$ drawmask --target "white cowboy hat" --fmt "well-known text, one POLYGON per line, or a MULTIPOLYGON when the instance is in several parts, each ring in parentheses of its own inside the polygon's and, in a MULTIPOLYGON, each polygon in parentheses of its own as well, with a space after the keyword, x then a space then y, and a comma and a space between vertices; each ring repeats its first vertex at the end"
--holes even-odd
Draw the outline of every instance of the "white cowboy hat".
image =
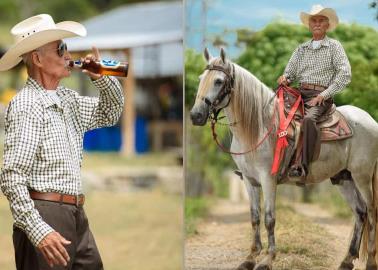
POLYGON ((331 31, 335 29, 338 24, 339 20, 337 15, 334 9, 330 8, 324 8, 323 6, 319 5, 313 5, 311 10, 309 13, 301 12, 300 14, 300 18, 303 24, 309 28, 309 21, 310 17, 318 15, 324 16, 328 18, 329 20, 329 27, 326 31, 331 31))
POLYGON ((56 24, 50 15, 46 14, 41 14, 29 18, 17 24, 11 29, 11 33, 14 37, 15 41, 14 45, 10 47, 0 60, 0 71, 4 71, 10 69, 19 63, 22 59, 22 55, 53 41, 76 36, 86 36, 87 32, 84 26, 79 23, 71 21, 64 21, 56 24))

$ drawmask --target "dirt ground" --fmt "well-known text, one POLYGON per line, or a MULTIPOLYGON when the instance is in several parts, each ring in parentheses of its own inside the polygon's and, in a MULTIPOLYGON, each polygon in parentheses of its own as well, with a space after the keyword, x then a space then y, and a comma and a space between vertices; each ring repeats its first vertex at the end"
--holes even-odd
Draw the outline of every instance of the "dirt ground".
MULTIPOLYGON (((352 227, 352 221, 343 220, 333 217, 330 213, 316 205, 292 203, 279 203, 277 208, 276 233, 277 256, 273 266, 274 270, 291 270, 298 269, 324 270, 336 269, 346 253, 352 227)), ((187 270, 228 270, 234 269, 248 256, 251 238, 251 228, 249 214, 249 208, 247 203, 234 203, 224 200, 218 202, 211 210, 208 218, 199 223, 196 234, 186 239, 185 265, 187 270)), ((267 245, 264 225, 262 223, 262 239, 265 249, 267 245)), ((359 265, 357 269, 362 269, 359 265)))

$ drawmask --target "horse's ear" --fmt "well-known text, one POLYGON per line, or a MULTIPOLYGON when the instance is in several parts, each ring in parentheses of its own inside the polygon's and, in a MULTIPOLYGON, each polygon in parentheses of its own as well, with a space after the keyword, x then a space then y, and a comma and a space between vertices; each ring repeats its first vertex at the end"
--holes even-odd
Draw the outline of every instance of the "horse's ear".
POLYGON ((212 57, 208 50, 207 46, 204 50, 204 56, 208 63, 212 58, 212 57))
POLYGON ((220 53, 221 60, 222 58, 223 63, 226 63, 226 54, 224 49, 222 47, 220 53))

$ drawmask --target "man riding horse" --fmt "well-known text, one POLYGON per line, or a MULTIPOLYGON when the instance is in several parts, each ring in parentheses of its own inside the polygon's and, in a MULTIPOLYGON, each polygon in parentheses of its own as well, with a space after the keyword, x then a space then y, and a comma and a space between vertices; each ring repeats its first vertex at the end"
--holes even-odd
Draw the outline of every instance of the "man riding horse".
POLYGON ((338 18, 335 11, 330 8, 325 8, 320 5, 314 5, 309 13, 301 12, 300 17, 303 24, 308 27, 312 34, 312 39, 298 46, 292 55, 286 67, 283 75, 278 78, 279 85, 287 85, 295 81, 299 81, 300 85, 299 90, 303 98, 305 110, 305 115, 303 121, 303 148, 301 165, 294 165, 289 169, 289 177, 306 177, 310 163, 313 159, 315 151, 320 144, 320 134, 317 124, 318 119, 333 105, 333 96, 344 89, 351 82, 351 68, 346 54, 340 42, 334 39, 327 37, 326 33, 335 29, 338 23, 338 18))

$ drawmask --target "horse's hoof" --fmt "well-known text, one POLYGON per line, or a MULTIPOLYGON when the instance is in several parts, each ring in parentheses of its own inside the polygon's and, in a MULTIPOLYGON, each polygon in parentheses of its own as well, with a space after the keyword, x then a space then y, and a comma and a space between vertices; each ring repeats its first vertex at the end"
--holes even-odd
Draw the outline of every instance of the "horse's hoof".
POLYGON ((248 260, 244 261, 241 265, 240 264, 236 270, 253 270, 256 264, 254 260, 248 260))
POLYGON ((352 264, 354 263, 348 263, 342 262, 338 269, 339 270, 353 270, 354 265, 352 264))
POLYGON ((270 265, 262 264, 263 265, 258 265, 253 269, 256 270, 272 270, 272 267, 270 265))
POLYGON ((247 256, 246 261, 253 261, 258 257, 261 252, 261 249, 260 251, 252 252, 247 256))

